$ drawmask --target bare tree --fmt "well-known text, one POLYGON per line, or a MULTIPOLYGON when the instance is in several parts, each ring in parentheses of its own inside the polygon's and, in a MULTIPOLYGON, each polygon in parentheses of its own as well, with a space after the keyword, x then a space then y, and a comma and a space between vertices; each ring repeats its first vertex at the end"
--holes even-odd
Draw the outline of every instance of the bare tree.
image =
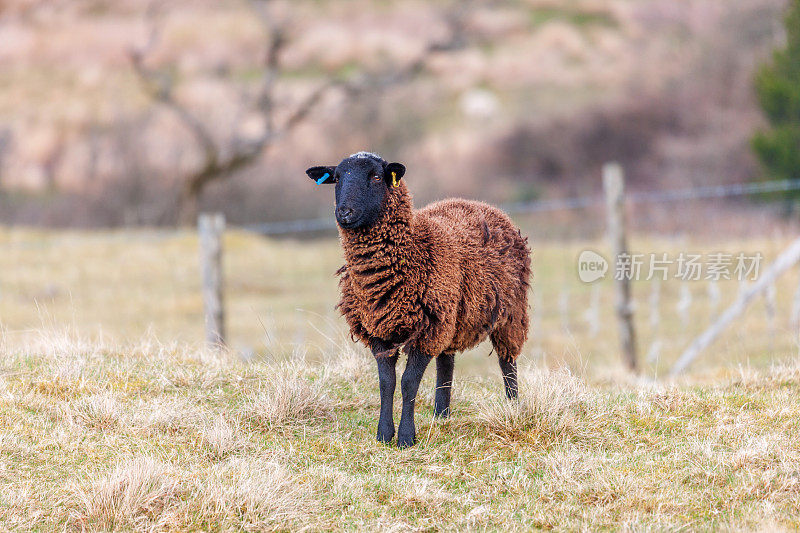
POLYGON ((468 44, 465 19, 472 2, 455 0, 443 15, 448 27, 446 40, 429 42, 418 57, 406 64, 386 66, 378 72, 363 72, 351 77, 333 76, 323 81, 307 95, 295 103, 292 109, 279 122, 276 113, 275 89, 284 71, 281 59, 282 52, 289 41, 288 21, 283 17, 276 16, 273 9, 276 0, 250 0, 251 6, 261 21, 265 38, 262 69, 258 88, 253 96, 242 96, 242 108, 261 117, 265 126, 263 132, 255 138, 242 139, 235 131, 222 147, 211 133, 209 126, 175 96, 175 81, 168 68, 154 68, 148 64, 148 56, 160 41, 159 8, 154 2, 147 11, 148 37, 143 45, 129 51, 131 64, 145 91, 155 103, 168 109, 191 134, 202 156, 202 163, 181 175, 178 203, 178 221, 187 225, 196 223, 201 195, 209 184, 227 179, 240 170, 252 164, 274 145, 307 119, 329 92, 340 91, 351 100, 366 90, 384 90, 411 80, 423 71, 429 58, 434 54, 461 49, 468 44))

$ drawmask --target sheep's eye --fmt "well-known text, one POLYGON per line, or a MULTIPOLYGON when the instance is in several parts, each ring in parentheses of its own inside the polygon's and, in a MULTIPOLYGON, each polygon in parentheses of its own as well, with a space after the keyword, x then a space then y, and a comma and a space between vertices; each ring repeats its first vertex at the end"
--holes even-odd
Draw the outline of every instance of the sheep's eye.
POLYGON ((372 173, 370 177, 372 179, 376 181, 380 181, 381 179, 380 175, 376 173, 372 173))

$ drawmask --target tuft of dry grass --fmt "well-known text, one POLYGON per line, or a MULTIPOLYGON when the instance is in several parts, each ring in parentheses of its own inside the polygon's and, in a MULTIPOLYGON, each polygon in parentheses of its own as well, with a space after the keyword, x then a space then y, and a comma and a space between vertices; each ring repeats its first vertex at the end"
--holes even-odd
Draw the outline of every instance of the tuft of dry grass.
POLYGON ((219 415, 212 423, 205 425, 201 431, 201 445, 208 450, 210 457, 216 460, 220 460, 242 448, 244 445, 237 433, 236 427, 227 421, 224 416, 219 415))
POLYGON ((104 429, 110 429, 118 422, 122 415, 122 410, 120 404, 113 395, 107 392, 103 392, 82 398, 75 402, 71 409, 66 409, 65 416, 73 421, 93 428, 104 429))
POLYGON ((312 509, 311 492, 308 483, 296 478, 286 467, 277 462, 256 458, 234 459, 216 469, 213 475, 217 484, 200 499, 200 505, 206 515, 236 522, 246 531, 255 531, 283 529, 289 524, 308 518, 308 513, 316 512, 312 509))
POLYGON ((574 377, 567 369, 554 372, 539 370, 530 370, 519 373, 519 401, 508 401, 503 397, 498 397, 495 392, 482 395, 475 404, 473 418, 491 435, 498 438, 513 440, 522 438, 527 440, 550 441, 554 439, 572 437, 581 429, 577 424, 591 402, 591 395, 584 382, 574 377))
POLYGON ((310 510, 311 491, 308 483, 298 479, 282 464, 265 457, 235 458, 220 464, 205 472, 187 471, 150 456, 141 456, 117 465, 109 472, 98 476, 86 485, 72 488, 68 503, 73 509, 70 519, 74 526, 96 530, 110 530, 161 531, 187 528, 193 525, 214 524, 229 529, 256 531, 280 529, 303 518, 310 510))
POLYGON ((127 421, 130 426, 151 433, 176 433, 190 431, 202 427, 206 422, 207 414, 186 399, 178 397, 179 398, 158 398, 150 400, 141 400, 136 403, 135 407, 129 415, 127 421))
POLYGON ((277 368, 273 374, 266 376, 263 382, 259 384, 259 390, 248 394, 241 409, 243 419, 257 428, 270 429, 291 424, 311 423, 333 417, 335 403, 327 392, 324 381, 318 379, 314 381, 303 377, 304 372, 299 365, 293 364, 277 368))
POLYGON ((78 511, 74 516, 76 523, 83 526, 107 530, 125 528, 131 528, 141 531, 160 531, 176 523, 175 513, 179 512, 184 487, 171 466, 152 457, 142 456, 119 464, 109 473, 96 478, 88 487, 75 489, 73 496, 78 504, 78 511))
POLYGON ((372 379, 374 376, 375 365, 373 356, 365 354, 363 349, 360 349, 351 342, 348 338, 341 341, 323 360, 324 366, 328 374, 334 379, 353 384, 366 379, 372 379))

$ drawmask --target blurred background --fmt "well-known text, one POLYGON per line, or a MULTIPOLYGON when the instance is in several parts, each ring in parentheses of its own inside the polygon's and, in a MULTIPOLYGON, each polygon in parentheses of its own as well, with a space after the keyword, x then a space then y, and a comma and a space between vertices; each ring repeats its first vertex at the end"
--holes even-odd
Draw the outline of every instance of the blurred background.
MULTIPOLYGON (((350 153, 366 149, 408 166, 406 178, 418 206, 449 195, 528 206, 570 198, 594 198, 602 194, 601 167, 611 160, 621 164, 630 193, 727 186, 800 177, 800 5, 786 0, 528 0, 487 1, 165 0, 4 0, 0 8, 0 320, 8 340, 46 326, 125 338, 147 335, 190 341, 202 339, 203 319, 194 222, 201 211, 222 211, 228 220, 224 259, 230 344, 245 356, 320 351, 339 336, 343 324, 333 313, 341 254, 332 231, 259 235, 263 223, 332 217, 332 190, 315 187, 303 172, 310 165, 336 163, 350 153)), ((520 210, 515 217, 534 247, 534 327, 526 357, 549 364, 568 364, 577 371, 602 368, 619 360, 610 280, 591 287, 576 280, 575 259, 582 248, 605 249, 603 207, 590 203, 550 211, 520 210)), ((772 261, 797 233, 796 192, 742 196, 687 197, 680 202, 633 204, 628 211, 633 249, 644 252, 719 251, 762 253, 772 261)), ((635 283, 642 358, 655 375, 735 297, 741 288, 733 281, 714 284, 669 282, 658 288, 635 283)), ((797 324, 790 320, 798 272, 782 277, 717 346, 709 363, 762 362, 797 352, 797 324)), ((487 347, 474 359, 484 365, 487 347)))

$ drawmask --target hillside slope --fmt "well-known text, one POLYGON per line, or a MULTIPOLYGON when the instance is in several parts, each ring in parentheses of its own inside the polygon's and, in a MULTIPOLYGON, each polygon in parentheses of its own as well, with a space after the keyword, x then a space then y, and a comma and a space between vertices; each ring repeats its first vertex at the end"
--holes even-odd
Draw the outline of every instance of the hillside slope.
MULTIPOLYGON (((761 119, 750 88, 754 67, 781 38, 780 14, 786 0, 694 1, 653 0, 528 0, 473 3, 463 22, 466 37, 462 48, 432 56, 419 76, 391 90, 365 94, 350 102, 340 93, 324 98, 306 123, 229 184, 210 191, 207 206, 226 209, 233 219, 276 219, 315 214, 327 202, 302 193, 302 172, 311 162, 334 162, 344 155, 367 147, 409 162, 410 175, 420 178, 416 193, 422 199, 457 194, 494 199, 526 199, 537 195, 594 191, 599 165, 612 158, 624 163, 634 184, 658 186, 743 181, 757 172, 746 143, 761 119)), ((168 109, 151 105, 132 71, 128 52, 148 41, 146 2, 94 0, 47 2, 11 1, 0 6, 0 188, 47 195, 31 207, 25 194, 4 199, 0 218, 50 224, 164 224, 174 217, 170 191, 181 171, 198 166, 203 158, 191 136, 168 109)), ((445 3, 413 0, 377 2, 274 2, 287 38, 277 92, 280 109, 284 110, 332 77, 357 77, 365 72, 390 71, 412 62, 429 43, 446 38, 445 3)), ((247 1, 193 2, 178 0, 158 9, 159 40, 147 61, 175 78, 177 99, 208 125, 224 148, 235 130, 244 140, 264 127, 259 118, 240 106, 240 99, 260 82, 265 36, 247 1)))

